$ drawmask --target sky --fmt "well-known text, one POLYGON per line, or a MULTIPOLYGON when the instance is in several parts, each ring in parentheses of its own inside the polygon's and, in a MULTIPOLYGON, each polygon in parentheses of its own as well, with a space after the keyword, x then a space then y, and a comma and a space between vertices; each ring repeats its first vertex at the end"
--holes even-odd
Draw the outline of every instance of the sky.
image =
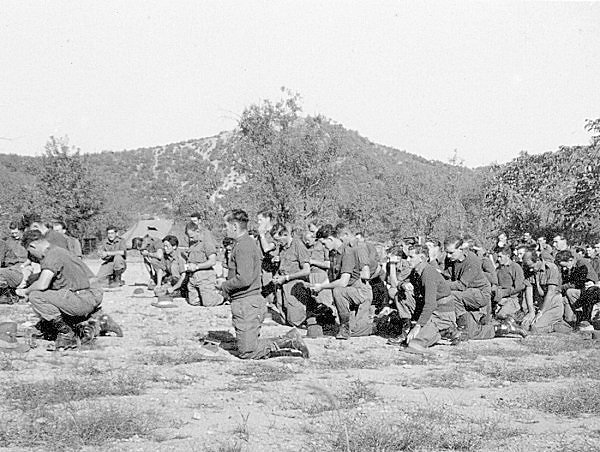
POLYGON ((374 141, 431 159, 446 161, 456 152, 469 167, 508 161, 523 151, 534 153, 555 150, 562 145, 589 144, 590 134, 584 130, 585 119, 600 119, 600 2, 324 1, 57 1, 48 2, 0 0, 0 152, 40 156, 49 136, 68 136, 71 144, 86 152, 142 148, 208 136, 233 129, 244 108, 265 99, 279 100, 282 86, 301 94, 305 114, 321 114, 374 141))

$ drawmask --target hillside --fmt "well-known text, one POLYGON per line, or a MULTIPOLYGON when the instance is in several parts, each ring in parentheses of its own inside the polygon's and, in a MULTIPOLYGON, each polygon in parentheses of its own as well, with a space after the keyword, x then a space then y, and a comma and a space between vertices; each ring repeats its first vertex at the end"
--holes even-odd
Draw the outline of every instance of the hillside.
MULTIPOLYGON (((108 211, 103 222, 116 221, 126 226, 143 214, 155 214, 169 216, 184 216, 194 210, 215 210, 217 206, 226 207, 241 202, 250 212, 261 207, 261 199, 253 199, 254 205, 247 205, 248 200, 244 198, 245 183, 242 175, 232 170, 232 163, 228 160, 234 136, 234 132, 223 132, 216 136, 189 140, 162 146, 120 151, 106 151, 95 154, 84 154, 83 158, 94 176, 101 180, 108 211)), ((355 223, 363 229, 380 232, 385 228, 394 229, 392 212, 402 204, 413 210, 419 210, 409 198, 416 197, 415 188, 419 193, 418 199, 432 201, 440 195, 436 187, 440 181, 450 181, 460 174, 462 178, 471 178, 474 174, 470 170, 435 161, 430 161, 404 151, 376 144, 338 125, 327 124, 336 130, 341 142, 341 151, 338 157, 339 174, 336 198, 338 204, 329 206, 331 220, 338 218, 355 223), (386 199, 388 206, 382 209, 380 202, 386 199)), ((0 154, 0 175, 13 193, 27 193, 23 186, 34 186, 41 166, 41 157, 34 158, 0 154)), ((27 210, 27 203, 16 203, 14 199, 6 204, 5 212, 27 210)), ((431 232, 433 219, 425 220, 424 227, 431 232)), ((416 224, 404 218, 401 222, 408 227, 416 224)))

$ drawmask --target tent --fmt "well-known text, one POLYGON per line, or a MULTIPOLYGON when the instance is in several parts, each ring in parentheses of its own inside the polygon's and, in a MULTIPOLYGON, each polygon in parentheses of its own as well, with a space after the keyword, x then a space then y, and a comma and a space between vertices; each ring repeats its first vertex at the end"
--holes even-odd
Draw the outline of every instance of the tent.
POLYGON ((154 218, 152 219, 144 219, 140 220, 133 226, 120 236, 126 243, 128 248, 131 248, 132 239, 136 237, 143 237, 148 234, 159 239, 161 239, 168 235, 175 235, 179 240, 181 246, 186 246, 187 241, 185 235, 184 227, 174 220, 154 218))

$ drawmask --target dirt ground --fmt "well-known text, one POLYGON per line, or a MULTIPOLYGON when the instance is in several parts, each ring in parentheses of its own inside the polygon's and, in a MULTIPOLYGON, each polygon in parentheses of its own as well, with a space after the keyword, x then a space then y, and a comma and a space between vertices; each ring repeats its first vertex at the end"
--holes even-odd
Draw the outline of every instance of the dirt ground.
MULTIPOLYGON (((26 410, 32 399, 48 401, 36 409, 51 409, 60 413, 63 407, 108 406, 130 409, 131 416, 149 416, 149 428, 137 434, 117 436, 106 430, 104 440, 83 440, 68 447, 88 450, 151 451, 286 451, 501 450, 505 451, 600 450, 600 342, 579 334, 505 338, 447 346, 435 346, 427 356, 414 356, 385 345, 384 338, 374 336, 343 341, 330 337, 307 340, 311 354, 310 359, 280 358, 251 362, 240 361, 224 349, 211 350, 201 346, 198 338, 209 334, 222 338, 225 348, 233 332, 229 305, 215 308, 192 307, 183 302, 173 309, 152 308, 151 291, 144 297, 132 297, 134 289, 147 280, 140 262, 130 262, 124 277, 127 285, 116 291, 106 291, 103 306, 123 327, 124 338, 102 337, 85 350, 54 353, 45 351, 47 342, 38 341, 38 347, 22 355, 0 353, 0 377, 3 383, 0 410, 4 422, 35 416, 38 411, 26 410), (89 381, 121 380, 136 381, 137 389, 123 395, 100 394, 80 397, 74 406, 69 397, 53 401, 51 396, 57 382, 69 381, 82 387, 89 381), (32 385, 42 382, 50 385, 36 397, 32 385), (31 394, 31 400, 18 394, 31 394)), ((36 425, 50 422, 47 415, 31 424, 17 425, 16 430, 0 431, 1 450, 63 449, 54 436, 36 431, 36 425)), ((28 304, 0 307, 0 318, 21 321, 33 318, 28 304)), ((262 330, 264 337, 281 335, 289 329, 267 319, 262 330)), ((88 262, 95 271, 99 262, 88 262)))

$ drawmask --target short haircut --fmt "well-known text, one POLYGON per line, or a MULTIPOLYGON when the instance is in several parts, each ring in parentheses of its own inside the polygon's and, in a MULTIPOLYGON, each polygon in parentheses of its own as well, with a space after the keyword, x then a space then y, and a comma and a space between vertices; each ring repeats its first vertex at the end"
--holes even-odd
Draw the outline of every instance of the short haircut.
POLYGON ((456 249, 457 248, 460 248, 463 244, 463 239, 457 236, 448 236, 444 241, 444 248, 448 248, 449 245, 454 245, 456 249))
POLYGON ((523 259, 524 260, 528 257, 533 263, 537 262, 541 259, 539 255, 536 252, 529 250, 524 254, 523 259))
MULTIPOLYGON (((501 254, 510 257, 512 257, 512 253, 513 253, 511 248, 507 246, 503 247, 502 247, 498 250, 498 254, 501 254)), ((529 252, 530 251, 529 247, 524 247, 528 250, 526 251, 529 252)))
POLYGON ((9 227, 10 230, 14 230, 17 229, 22 231, 24 229, 22 221, 18 220, 16 220, 10 222, 9 227))
POLYGON ((316 238, 319 239, 325 239, 331 237, 338 237, 337 231, 332 224, 325 224, 319 228, 316 234, 316 238))
POLYGON ((109 225, 108 227, 107 225, 106 232, 113 230, 112 231, 118 232, 118 228, 117 227, 113 225, 109 225))
POLYGON ((271 228, 270 232, 272 236, 279 235, 277 236, 284 234, 284 233, 289 234, 290 232, 290 228, 289 228, 285 225, 281 223, 277 223, 271 228))
POLYGON ((568 262, 569 260, 574 258, 573 254, 568 250, 562 250, 557 253, 555 257, 555 261, 560 263, 561 262, 568 262))
POLYGON ((565 241, 567 240, 565 236, 561 234, 556 234, 554 237, 554 239, 561 240, 565 240, 565 241))
POLYGON ((269 218, 272 222, 275 218, 275 215, 271 210, 267 209, 262 209, 258 211, 257 216, 261 216, 265 218, 269 218))
POLYGON ((586 250, 585 248, 579 245, 574 247, 574 251, 578 253, 585 254, 586 250))
POLYGON ((61 226, 63 230, 67 230, 67 228, 66 223, 62 220, 60 220, 56 219, 58 220, 53 220, 52 223, 54 225, 59 225, 61 226))
POLYGON ((225 248, 234 244, 235 240, 234 239, 229 237, 225 237, 222 242, 223 246, 225 248))
POLYGON ((238 209, 234 209, 225 213, 224 220, 228 223, 237 223, 244 230, 246 231, 249 220, 248 214, 244 210, 238 209))
POLYGON ((196 218, 200 219, 204 217, 203 216, 200 212, 194 212, 189 215, 190 218, 196 218))
POLYGON ((31 243, 39 240, 43 239, 43 234, 38 230, 29 230, 24 233, 24 234, 21 241, 22 246, 27 249, 31 243))
POLYGON ((339 237, 344 234, 347 233, 350 235, 354 235, 352 230, 349 226, 344 223, 340 222, 341 223, 336 224, 335 228, 336 232, 336 237, 339 237))
POLYGON ((24 218, 26 226, 30 228, 33 223, 42 223, 42 220, 40 215, 35 213, 33 213, 28 215, 26 216, 28 217, 24 218))
POLYGON ((425 243, 429 242, 433 244, 434 246, 438 247, 442 247, 442 243, 441 242, 438 238, 434 237, 430 237, 425 240, 425 243))
POLYGON ((185 230, 186 234, 188 231, 194 231, 199 230, 199 227, 196 223, 192 222, 187 222, 189 223, 186 223, 185 230))
POLYGON ((408 250, 409 252, 413 251, 415 254, 422 255, 426 257, 427 257, 429 252, 428 248, 424 245, 414 244, 415 245, 410 245, 408 246, 408 250))
POLYGON ((178 238, 176 236, 172 235, 166 235, 162 240, 162 242, 166 242, 170 243, 173 247, 177 247, 179 244, 178 238))

